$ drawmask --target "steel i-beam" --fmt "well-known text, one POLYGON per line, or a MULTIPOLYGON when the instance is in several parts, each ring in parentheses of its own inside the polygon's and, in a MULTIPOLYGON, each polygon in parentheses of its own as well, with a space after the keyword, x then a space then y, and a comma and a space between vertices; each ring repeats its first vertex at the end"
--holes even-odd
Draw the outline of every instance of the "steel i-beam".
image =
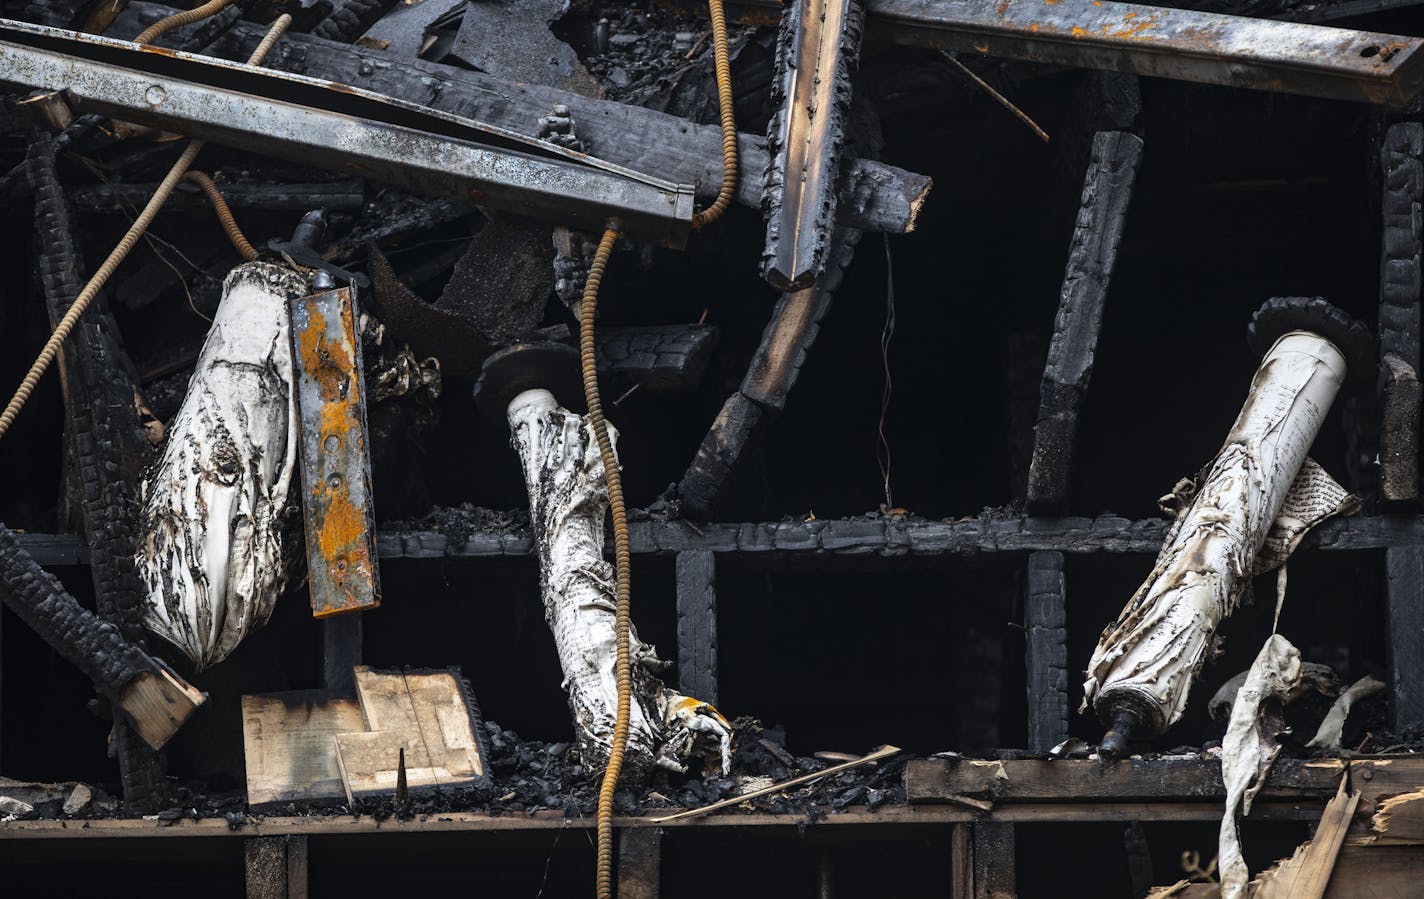
POLYGON ((610 216, 619 218, 630 235, 663 245, 681 247, 690 231, 694 190, 484 123, 336 83, 190 54, 0 19, 0 84, 12 89, 65 90, 79 112, 109 115, 229 146, 388 183, 423 193, 456 196, 493 208, 590 230, 601 230, 610 216))
MULTIPOLYGON (((1424 87, 1424 39, 1306 24, 1098 0, 867 0, 867 39, 891 43, 1203 83, 1403 106, 1424 87)), ((750 12, 758 22, 780 5, 773 0, 733 0, 733 12, 750 12)))

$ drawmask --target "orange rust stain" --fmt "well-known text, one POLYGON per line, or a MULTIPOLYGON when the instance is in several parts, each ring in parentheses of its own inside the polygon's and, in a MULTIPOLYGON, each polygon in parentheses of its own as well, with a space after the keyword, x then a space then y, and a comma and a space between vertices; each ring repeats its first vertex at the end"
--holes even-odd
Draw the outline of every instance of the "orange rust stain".
POLYGON ((318 488, 317 492, 326 494, 322 500, 325 511, 318 539, 322 557, 332 563, 341 561, 343 556, 359 555, 365 531, 364 519, 361 513, 351 501, 349 491, 342 487, 333 488, 326 486, 318 488))
POLYGON ((999 16, 1002 17, 1006 15, 1011 5, 1012 0, 1001 0, 997 5, 996 10, 999 16))
POLYGON ((1036 33, 1040 31, 1040 26, 1036 23, 1031 23, 1029 27, 1032 32, 1036 33))
POLYGON ((1086 30, 1078 26, 1073 26, 1071 30, 1071 35, 1075 37, 1083 37, 1087 35, 1086 30))
MULTIPOLYGON (((1125 38, 1137 37, 1157 26, 1155 21, 1149 19, 1139 22, 1125 22, 1123 27, 1114 29, 1111 25, 1104 25, 1101 29, 1102 33, 1110 37, 1125 38)), ((1132 19, 1135 14, 1128 13, 1123 19, 1132 19)))

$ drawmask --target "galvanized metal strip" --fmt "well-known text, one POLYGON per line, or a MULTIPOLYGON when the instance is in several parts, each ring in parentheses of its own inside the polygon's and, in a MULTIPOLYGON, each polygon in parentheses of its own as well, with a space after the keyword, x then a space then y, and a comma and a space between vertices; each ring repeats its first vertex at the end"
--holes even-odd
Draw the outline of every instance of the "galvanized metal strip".
MULTIPOLYGON (((266 92, 310 98, 318 87, 320 98, 357 94, 352 88, 289 75, 260 75, 250 67, 186 60, 183 73, 204 76, 200 81, 170 77, 65 51, 0 41, 0 85, 68 91, 81 110, 115 116, 240 148, 430 193, 458 196, 494 208, 597 231, 612 217, 621 218, 628 233, 666 246, 681 247, 690 230, 694 194, 691 185, 675 185, 582 157, 515 135, 522 148, 514 151, 501 129, 477 129, 478 123, 360 91, 364 99, 382 101, 362 110, 403 111, 417 128, 271 97, 266 92), (213 83, 214 66, 262 93, 250 93, 213 83), (448 132, 469 126, 459 137, 427 130, 427 126, 448 132), (489 139, 494 146, 465 138, 489 139)), ((83 42, 64 43, 51 33, 30 38, 83 51, 129 49, 122 59, 149 62, 166 58, 113 41, 102 48, 83 42)))
POLYGON ((377 569, 364 384, 353 297, 349 289, 339 288, 292 300, 292 339, 296 381, 304 518, 312 609, 316 617, 374 608, 380 604, 379 574, 377 569))
POLYGON ((1424 87, 1424 41, 1420 38, 1099 0, 869 0, 873 32, 899 43, 1064 65, 1129 72, 1147 76, 1394 105, 1404 105, 1424 87))

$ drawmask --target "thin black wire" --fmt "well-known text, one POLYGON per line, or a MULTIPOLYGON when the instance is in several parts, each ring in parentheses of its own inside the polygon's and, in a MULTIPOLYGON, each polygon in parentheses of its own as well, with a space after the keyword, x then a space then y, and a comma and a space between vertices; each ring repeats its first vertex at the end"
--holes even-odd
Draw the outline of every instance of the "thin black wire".
POLYGON ((884 380, 878 429, 877 460, 882 476, 886 510, 894 508, 891 485, 891 452, 885 429, 885 425, 893 391, 893 381, 890 367, 889 350, 896 326, 896 318, 893 277, 893 268, 889 236, 883 234, 885 250, 887 278, 886 289, 886 314, 880 342, 884 380))

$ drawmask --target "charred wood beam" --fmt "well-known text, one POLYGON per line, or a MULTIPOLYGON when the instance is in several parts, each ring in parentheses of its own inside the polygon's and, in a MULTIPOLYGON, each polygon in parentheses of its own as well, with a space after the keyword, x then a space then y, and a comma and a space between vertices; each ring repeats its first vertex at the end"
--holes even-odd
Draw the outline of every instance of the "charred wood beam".
MULTIPOLYGON (((269 182, 240 182, 219 184, 223 197, 232 209, 267 212, 308 211, 319 208, 335 211, 359 211, 365 204, 364 186, 360 180, 304 184, 269 182)), ((95 184, 74 189, 68 194, 77 211, 105 213, 118 212, 128 213, 141 208, 153 194, 156 184, 95 184)), ((165 211, 199 212, 211 216, 211 206, 202 192, 194 185, 183 183, 170 197, 164 207, 165 211)))
POLYGON ((634 827, 622 829, 619 835, 619 854, 617 894, 618 899, 658 899, 660 891, 661 855, 661 827, 634 827))
POLYGON ((98 692, 124 713, 142 738, 155 749, 165 744, 206 697, 160 662, 123 637, 117 628, 82 607, 64 588, 27 553, 10 530, 0 524, 0 599, 62 657, 78 668, 93 681, 98 692))
POLYGON ((1379 326, 1383 422, 1380 437, 1380 487, 1382 499, 1389 502, 1412 502, 1418 499, 1420 381, 1418 375, 1420 361, 1421 201, 1424 197, 1424 126, 1417 122, 1401 122, 1388 128, 1381 154, 1384 187, 1382 207, 1383 223, 1379 326))
MULTIPOLYGON (((1397 105, 1403 105, 1419 91, 1424 74, 1424 43, 1419 38, 1100 0, 1064 0, 1047 6, 1034 0, 975 0, 949 4, 936 0, 867 0, 868 38, 899 45, 918 46, 1074 67, 1111 70, 1171 79, 1397 105)), ((766 21, 766 10, 777 7, 775 0, 743 0, 731 6, 749 10, 754 20, 766 21)))
POLYGON ((1043 375, 1027 492, 1028 510, 1038 514, 1061 511, 1067 503, 1079 413, 1089 385, 1109 287, 1143 145, 1136 135, 1120 131, 1103 131, 1094 137, 1046 364, 1043 375))
MULTIPOLYGON (((418 60, 393 60, 378 50, 335 43, 307 35, 289 34, 276 47, 265 65, 381 93, 475 119, 531 137, 539 136, 539 120, 557 105, 568 106, 580 137, 592 154, 611 163, 653 173, 675 182, 696 184, 699 199, 711 200, 721 180, 721 137, 716 125, 694 125, 679 117, 617 102, 594 100, 569 91, 532 84, 519 84, 475 72, 418 60)), ((909 232, 931 186, 928 177, 864 159, 850 162, 841 177, 838 202, 843 223, 866 231, 909 232)), ((762 178, 768 159, 764 136, 741 134, 738 141, 741 169, 736 200, 744 206, 760 208, 762 178)), ((241 22, 208 50, 225 59, 246 58, 263 34, 261 26, 241 22)), ((111 31, 115 36, 133 36, 140 28, 122 16, 111 31)), ((135 3, 134 7, 154 8, 155 4, 135 3)))
POLYGON ((322 647, 322 681, 325 688, 335 693, 345 696, 355 695, 354 667, 362 661, 364 616, 358 614, 329 617, 321 621, 322 647))
POLYGON ((974 899, 1016 899, 1016 852, 1015 825, 1011 822, 981 820, 973 824, 974 882, 974 899))
POLYGON ((1025 609, 1027 684, 1029 717, 1028 726, 1028 750, 1044 754, 1067 738, 1069 733, 1066 597, 1063 553, 1056 551, 1041 551, 1030 554, 1028 564, 1025 609))
POLYGON ((738 392, 729 398, 706 434, 677 489, 685 512, 693 517, 710 518, 722 506, 733 476, 765 425, 782 411, 808 353, 818 335, 820 322, 828 311, 862 234, 850 227, 840 227, 832 239, 832 254, 824 274, 813 286, 783 294, 775 306, 738 392))
MULTIPOLYGON (((734 522, 634 521, 629 523, 631 550, 635 555, 674 556, 682 552, 703 550, 728 556, 743 564, 770 563, 798 558, 833 557, 876 564, 897 560, 973 558, 982 555, 1059 551, 1072 554, 1156 555, 1171 523, 1160 519, 1132 520, 1104 515, 1097 518, 974 519, 965 521, 819 520, 800 522, 734 522)), ((476 559, 529 556, 534 543, 527 526, 508 529, 469 532, 456 539, 434 531, 381 531, 376 539, 380 559, 476 559)), ((1327 520, 1309 533, 1298 550, 1359 552, 1424 541, 1424 515, 1391 515, 1327 520)), ((19 544, 47 567, 88 565, 89 553, 81 540, 71 535, 18 534, 19 544)))
MULTIPOLYGON (((966 796, 990 799, 999 807, 1012 804, 1062 800, 1067 796, 1079 801, 1154 801, 1183 799, 1204 803, 1220 802, 1226 795, 1219 759, 1204 754, 1194 757, 1119 760, 1107 764, 1095 759, 1017 759, 989 762, 970 760, 918 759, 908 761, 903 779, 910 804, 945 803, 966 796)), ((1336 792, 1345 763, 1338 759, 1276 759, 1257 799, 1291 801, 1327 798, 1336 792)), ((1361 758, 1350 764, 1352 775, 1364 774, 1371 793, 1388 794, 1416 789, 1420 773, 1416 762, 1361 758)))
POLYGON ((824 270, 837 220, 837 186, 852 96, 852 76, 857 66, 864 18, 864 0, 795 0, 786 9, 778 39, 773 104, 777 110, 768 127, 769 166, 766 173, 762 205, 768 224, 761 265, 763 277, 774 287, 787 292, 809 287, 824 270))
POLYGON ((308 843, 306 835, 295 835, 249 838, 244 841, 244 865, 247 899, 308 899, 308 843))
MULTIPOLYGON (((141 649, 146 645, 141 606, 143 592, 132 558, 131 487, 152 456, 136 411, 137 390, 118 359, 117 329, 108 313, 95 310, 74 330, 61 358, 68 453, 79 495, 83 530, 90 548, 91 570, 99 616, 116 627, 124 639, 141 649)), ((54 147, 48 138, 37 136, 28 154, 35 197, 35 229, 39 244, 38 267, 51 326, 58 325, 82 287, 81 256, 74 242, 70 212, 54 167, 54 147)), ((166 792, 163 758, 122 720, 115 720, 114 742, 125 800, 136 809, 150 810, 162 802, 166 792)))
POLYGON ((1418 733, 1424 730, 1424 544, 1412 542, 1388 546, 1385 555, 1386 579, 1386 601, 1389 619, 1389 657, 1395 732, 1400 733, 1418 733))
POLYGON ((676 583, 678 688, 683 694, 698 697, 715 706, 718 702, 718 653, 715 555, 710 551, 697 550, 678 553, 675 561, 676 583))

